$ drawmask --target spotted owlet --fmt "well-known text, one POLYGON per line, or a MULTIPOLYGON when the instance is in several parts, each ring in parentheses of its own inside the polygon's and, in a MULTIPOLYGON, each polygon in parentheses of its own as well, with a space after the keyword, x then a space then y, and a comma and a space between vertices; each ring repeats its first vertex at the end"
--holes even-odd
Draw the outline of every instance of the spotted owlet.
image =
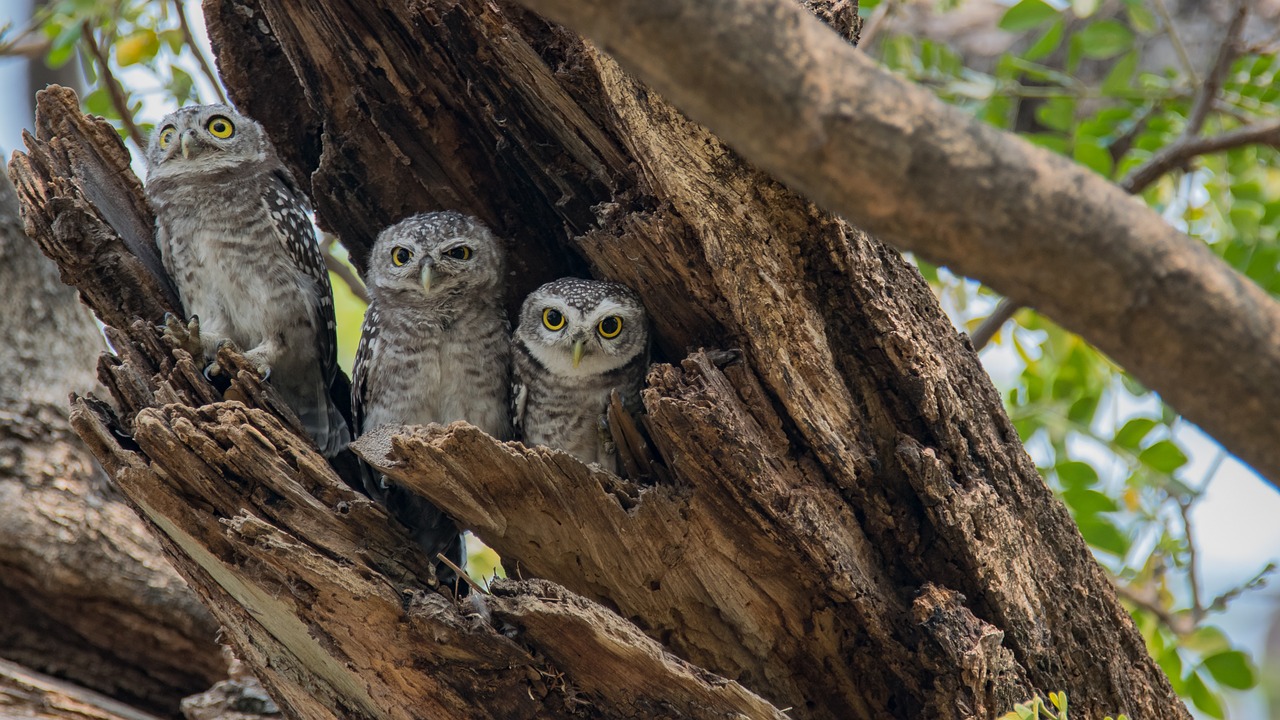
MULTIPOLYGON (((146 194, 156 214, 156 238, 164 266, 176 285, 187 314, 199 317, 199 341, 204 360, 212 360, 220 343, 234 341, 291 406, 318 447, 329 458, 344 450, 350 440, 349 429, 328 394, 337 372, 334 309, 328 273, 307 214, 306 198, 279 158, 260 125, 225 105, 186 106, 162 118, 148 144, 146 194)), ((214 362, 205 373, 219 371, 214 362)))
POLYGON ((526 445, 543 445, 566 451, 584 462, 596 462, 610 470, 616 470, 616 460, 603 424, 611 391, 618 390, 625 408, 634 413, 640 409, 640 394, 648 363, 648 321, 638 294, 621 284, 564 277, 540 287, 525 298, 514 337, 515 421, 526 445))
MULTIPOLYGON (((357 436, 385 424, 444 424, 463 419, 501 441, 510 437, 510 352, 509 327, 503 305, 504 259, 501 242, 478 220, 455 212, 435 212, 412 216, 381 232, 369 256, 366 278, 370 299, 354 369, 352 404, 357 436)), ((411 532, 430 558, 442 552, 460 567, 464 553, 455 523, 424 499, 367 472, 366 487, 373 497, 381 501, 411 532)), ((448 582, 449 572, 440 574, 448 582)))

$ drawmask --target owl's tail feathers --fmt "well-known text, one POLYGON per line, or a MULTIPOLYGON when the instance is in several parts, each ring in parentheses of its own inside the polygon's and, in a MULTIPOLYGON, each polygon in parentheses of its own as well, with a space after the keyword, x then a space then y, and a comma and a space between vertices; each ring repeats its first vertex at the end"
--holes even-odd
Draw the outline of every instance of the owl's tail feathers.
POLYGON ((425 553, 436 570, 437 578, 441 585, 460 595, 468 593, 468 585, 446 564, 438 561, 437 554, 442 554, 458 568, 464 568, 466 554, 464 537, 454 521, 427 500, 397 485, 381 488, 383 502, 393 516, 409 530, 409 535, 425 553))
POLYGON ((296 408, 301 423, 326 459, 332 459, 347 448, 352 438, 346 421, 340 410, 330 398, 328 386, 318 383, 306 401, 296 408))

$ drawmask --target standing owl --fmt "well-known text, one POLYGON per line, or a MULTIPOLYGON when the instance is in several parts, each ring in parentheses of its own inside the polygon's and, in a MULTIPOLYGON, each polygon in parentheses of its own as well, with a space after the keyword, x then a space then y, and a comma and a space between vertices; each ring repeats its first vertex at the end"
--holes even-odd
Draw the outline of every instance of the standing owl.
POLYGON ((611 391, 617 390, 626 409, 634 413, 640 410, 640 394, 648 364, 648 321, 639 296, 625 285, 565 277, 542 286, 527 297, 521 309, 518 326, 514 334, 515 420, 526 445, 544 445, 566 451, 586 463, 594 462, 616 472, 616 460, 602 428, 611 391))
MULTIPOLYGON (((334 308, 328 274, 308 217, 304 195, 276 154, 260 125, 226 105, 186 106, 163 118, 148 144, 146 194, 156 214, 157 244, 166 270, 175 283, 186 312, 199 318, 201 351, 205 359, 213 358, 220 342, 234 341, 294 410, 325 457, 333 457, 350 443, 349 430, 328 393, 337 373, 334 308)), ((206 372, 217 372, 216 362, 206 372)))
MULTIPOLYGON (((443 424, 464 419, 500 441, 510 436, 510 331, 503 305, 504 259, 501 242, 478 220, 455 212, 435 212, 412 216, 381 232, 369 256, 366 278, 370 298, 354 368, 352 398, 356 436, 385 424, 443 424)), ((365 488, 408 528, 431 559, 441 551, 460 567, 464 555, 459 531, 452 521, 424 499, 367 472, 365 488)), ((444 572, 440 575, 448 583, 451 574, 444 572)))

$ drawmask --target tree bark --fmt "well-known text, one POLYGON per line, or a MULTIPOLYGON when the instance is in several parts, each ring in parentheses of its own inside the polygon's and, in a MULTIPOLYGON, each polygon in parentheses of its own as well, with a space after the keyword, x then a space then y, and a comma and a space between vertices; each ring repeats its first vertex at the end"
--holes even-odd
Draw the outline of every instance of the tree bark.
POLYGON ((211 618, 174 572, 146 528, 112 487, 86 448, 69 430, 66 402, 69 393, 95 389, 94 363, 105 344, 89 310, 78 302, 75 290, 59 282, 56 268, 23 233, 14 190, 7 177, 0 177, 0 303, 5 309, 0 320, 0 446, 0 598, 0 655, 36 670, 62 677, 142 708, 173 717, 183 696, 202 690, 221 677, 222 669, 211 618))
MULTIPOLYGON (((583 269, 636 287, 654 320, 661 363, 651 370, 641 424, 666 483, 628 483, 556 452, 495 441, 464 425, 371 436, 357 446, 367 459, 453 513, 515 567, 545 579, 502 583, 459 604, 431 588, 425 560, 375 506, 340 483, 251 370, 238 369, 225 393, 210 388, 186 354, 163 346, 153 326, 166 307, 162 288, 81 188, 94 174, 59 157, 102 158, 116 164, 120 141, 74 112, 71 98, 43 95, 47 120, 12 166, 30 231, 109 326, 119 356, 100 367, 117 406, 77 401, 73 425, 163 541, 177 568, 211 608, 241 656, 291 717, 562 717, 782 717, 835 717, 992 717, 1033 694, 1065 689, 1083 716, 1188 718, 1063 508, 1035 472, 970 346, 955 333, 920 276, 892 250, 820 210, 753 168, 575 36, 511 6, 467 1, 403 3, 212 0, 205 5, 222 72, 238 105, 266 124, 297 172, 309 179, 321 221, 362 259, 377 229, 408 212, 446 206, 476 214, 507 234, 519 269, 508 301, 547 277, 583 269), (117 258, 108 268, 76 262, 80 256, 117 258)), ((117 208, 137 208, 123 171, 117 208)), ((814 3, 814 12, 839 19, 838 3, 814 3)), ((116 219, 136 226, 145 210, 116 219)))
POLYGON ((160 720, 157 716, 144 713, 114 700, 58 679, 34 673, 16 664, 0 660, 0 715, 10 720, 160 720))
POLYGON ((706 123, 738 151, 808 197, 903 248, 977 279, 1019 303, 1035 307, 1097 346, 1275 485, 1280 486, 1280 420, 1270 388, 1280 387, 1280 304, 1198 242, 1172 228, 1157 212, 1124 196, 1122 190, 1072 161, 991 127, 874 64, 790 0, 631 1, 521 0, 522 4, 585 33, 694 118, 706 123))

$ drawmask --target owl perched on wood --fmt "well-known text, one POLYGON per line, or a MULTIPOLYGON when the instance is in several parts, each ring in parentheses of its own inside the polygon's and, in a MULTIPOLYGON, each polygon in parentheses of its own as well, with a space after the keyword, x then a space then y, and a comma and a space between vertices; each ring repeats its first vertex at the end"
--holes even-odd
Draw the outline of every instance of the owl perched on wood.
MULTIPOLYGON (((334 307, 328 273, 308 217, 306 197, 279 159, 260 125, 225 104, 183 107, 162 119, 148 144, 146 194, 157 216, 157 242, 165 268, 177 286, 186 313, 199 318, 199 352, 210 361, 223 341, 232 339, 292 407, 323 454, 332 458, 350 443, 349 430, 328 392, 337 372, 334 307)), ((219 372, 215 362, 205 372, 219 372)))
MULTIPOLYGON (((366 280, 371 300, 366 315, 353 373, 352 403, 356 436, 385 424, 443 424, 464 419, 500 441, 510 437, 510 331, 504 308, 504 252, 500 242, 479 220, 454 212, 432 212, 411 217, 381 232, 369 256, 366 280)), ((463 554, 459 532, 451 520, 425 500, 369 472, 366 489, 408 528, 432 560, 440 551, 461 567, 463 554)), ((440 574, 448 583, 449 572, 440 574)))
POLYGON ((648 318, 638 295, 624 285, 566 277, 541 286, 525 299, 513 338, 515 381, 515 422, 526 445, 543 445, 566 451, 584 462, 596 462, 615 472, 616 464, 604 418, 611 391, 617 390, 626 409, 634 413, 640 411, 640 394, 648 364, 648 318))

